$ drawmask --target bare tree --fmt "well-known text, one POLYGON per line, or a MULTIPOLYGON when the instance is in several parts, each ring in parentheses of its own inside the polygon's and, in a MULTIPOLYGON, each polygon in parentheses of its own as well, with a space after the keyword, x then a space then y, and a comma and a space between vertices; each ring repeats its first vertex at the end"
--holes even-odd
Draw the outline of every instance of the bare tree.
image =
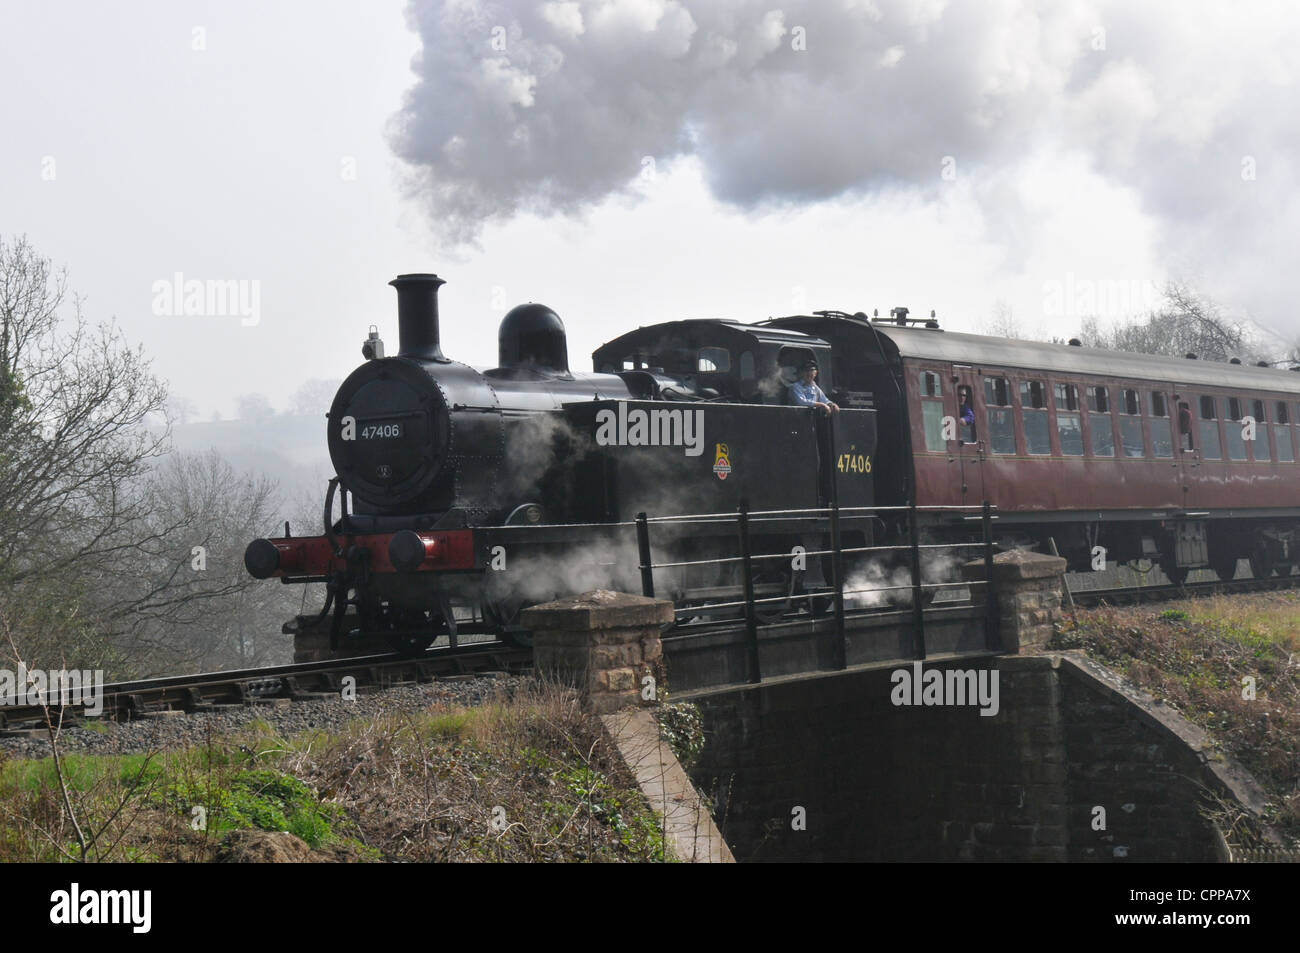
POLYGON ((72 321, 59 321, 58 312, 66 297, 66 279, 21 238, 9 244, 0 239, 0 368, 4 392, 0 428, 0 583, 17 584, 32 576, 64 573, 80 562, 102 559, 122 546, 120 528, 144 517, 149 509, 138 488, 151 460, 166 451, 169 430, 149 432, 145 418, 163 409, 166 387, 153 376, 141 350, 129 348, 114 325, 89 326, 74 300, 72 321))
POLYGON ((193 401, 172 393, 167 399, 164 410, 168 421, 176 425, 184 426, 198 419, 198 409, 193 401))
POLYGON ((322 416, 328 411, 341 382, 336 380, 320 379, 311 379, 304 382, 293 395, 291 402, 292 413, 303 416, 322 416))
POLYGON ((1010 304, 1004 299, 999 298, 994 303, 990 315, 979 323, 980 333, 1010 339, 1024 339, 1028 336, 1023 332, 1010 304))
POLYGON ((1184 283, 1172 281, 1165 288, 1166 303, 1159 311, 1149 314, 1145 319, 1107 329, 1101 327, 1095 318, 1085 319, 1079 336, 1085 345, 1110 349, 1181 357, 1192 352, 1202 359, 1225 362, 1234 357, 1250 362, 1266 358, 1253 327, 1247 322, 1225 315, 1219 306, 1184 283))
POLYGON ((258 393, 240 395, 237 401, 237 416, 242 421, 258 423, 267 421, 275 415, 275 410, 266 396, 258 393))
POLYGON ((173 453, 148 478, 148 492, 154 504, 145 538, 111 567, 105 567, 104 582, 89 599, 104 627, 104 636, 121 657, 132 659, 143 674, 260 664, 287 660, 288 644, 279 626, 296 612, 300 593, 287 593, 284 587, 254 580, 243 567, 243 550, 251 539, 271 533, 278 505, 274 482, 266 476, 238 475, 215 450, 202 454, 173 453))
POLYGON ((165 457, 170 427, 150 430, 149 422, 164 414, 168 395, 140 350, 128 347, 113 324, 89 326, 77 301, 67 302, 67 279, 23 239, 0 243, 0 616, 15 636, 16 649, 36 665, 62 660, 124 676, 160 672, 189 664, 234 664, 283 650, 278 623, 292 613, 277 603, 274 620, 264 627, 249 614, 268 613, 280 587, 263 586, 265 598, 250 603, 243 594, 254 582, 243 570, 242 555, 246 541, 271 529, 273 482, 238 476, 217 455, 165 457), (257 642, 248 634, 265 628, 270 634, 257 642), (72 316, 60 319, 59 311, 71 304, 72 316))

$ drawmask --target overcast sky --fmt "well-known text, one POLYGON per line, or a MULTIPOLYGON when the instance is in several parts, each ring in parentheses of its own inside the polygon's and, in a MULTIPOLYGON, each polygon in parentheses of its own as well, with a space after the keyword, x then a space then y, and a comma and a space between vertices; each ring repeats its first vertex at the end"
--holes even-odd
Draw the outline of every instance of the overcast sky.
POLYGON ((230 416, 240 393, 263 392, 282 409, 303 379, 344 376, 360 359, 359 344, 372 322, 396 350, 395 294, 384 282, 405 271, 441 274, 443 352, 477 366, 494 366, 499 316, 519 301, 540 300, 559 312, 570 332, 571 366, 586 369, 598 344, 642 323, 705 316, 751 319, 819 308, 937 310, 946 327, 975 328, 1004 302, 1024 328, 1068 337, 1088 309, 1110 318, 1152 306, 1166 278, 1184 277, 1226 306, 1294 339, 1300 331, 1292 300, 1300 229, 1300 109, 1295 90, 1300 9, 1289 3, 907 2, 900 0, 559 0, 548 2, 341 0, 0 3, 0 235, 22 235, 66 268, 92 319, 114 317, 182 397, 230 416), (184 281, 238 281, 246 296, 214 316, 169 300, 176 274, 184 281))

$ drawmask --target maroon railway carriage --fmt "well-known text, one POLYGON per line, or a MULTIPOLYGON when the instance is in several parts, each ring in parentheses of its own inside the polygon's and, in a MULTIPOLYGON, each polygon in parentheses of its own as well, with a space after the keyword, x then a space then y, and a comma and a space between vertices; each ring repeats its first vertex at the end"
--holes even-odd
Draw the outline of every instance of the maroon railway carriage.
POLYGON ((1194 568, 1211 567, 1223 578, 1233 578, 1239 558, 1249 559, 1255 575, 1291 572, 1300 535, 1300 474, 1295 427, 1300 375, 1282 370, 996 338, 865 319, 865 315, 826 314, 776 319, 767 323, 816 335, 834 347, 834 378, 839 388, 871 392, 879 417, 876 485, 878 503, 906 502, 914 486, 918 504, 977 504, 987 499, 998 507, 999 539, 1043 547, 1053 538, 1075 571, 1094 567, 1099 545, 1110 562, 1156 562, 1178 583, 1194 568), (891 467, 886 455, 891 446, 900 457, 891 467))

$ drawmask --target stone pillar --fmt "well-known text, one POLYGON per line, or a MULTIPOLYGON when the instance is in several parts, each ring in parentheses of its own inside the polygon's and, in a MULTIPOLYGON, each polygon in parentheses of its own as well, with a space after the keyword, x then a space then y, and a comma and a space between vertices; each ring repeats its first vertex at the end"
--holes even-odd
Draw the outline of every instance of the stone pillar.
POLYGON ((535 668, 539 674, 554 676, 580 689, 598 715, 640 702, 643 675, 650 674, 662 682, 660 626, 674 619, 672 602, 605 590, 596 590, 582 595, 528 608, 521 614, 521 624, 532 631, 535 668))
MULTIPOLYGON (((1053 624, 1060 619, 1064 572, 1067 564, 1063 558, 1020 549, 1013 549, 993 556, 993 583, 1000 615, 1000 630, 1002 649, 1009 653, 1018 653, 1028 647, 1043 647, 1054 635, 1053 624)), ((984 580, 985 566, 982 559, 963 565, 963 578, 969 581, 984 580)))

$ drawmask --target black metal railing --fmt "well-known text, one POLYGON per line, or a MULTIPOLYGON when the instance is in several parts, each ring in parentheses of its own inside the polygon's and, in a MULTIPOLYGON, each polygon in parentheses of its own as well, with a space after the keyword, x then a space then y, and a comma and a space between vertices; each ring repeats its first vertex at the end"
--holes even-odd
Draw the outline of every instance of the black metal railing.
MULTIPOLYGON (((792 575, 790 592, 781 596, 756 597, 753 564, 773 559, 791 560, 792 552, 754 554, 752 550, 753 523, 777 520, 811 524, 826 518, 831 548, 802 552, 804 558, 830 556, 832 571, 832 665, 838 670, 846 667, 845 596, 910 591, 917 659, 926 659, 924 595, 927 591, 960 587, 984 589, 985 643, 990 651, 1000 647, 997 601, 994 590, 992 522, 995 508, 985 501, 981 506, 886 506, 840 507, 751 511, 743 499, 737 512, 655 517, 640 512, 635 521, 643 595, 655 596, 654 570, 739 564, 744 598, 677 609, 678 613, 702 613, 744 607, 748 677, 751 682, 761 681, 758 629, 766 624, 759 619, 759 606, 794 600, 792 575), (711 524, 735 522, 739 556, 656 563, 652 561, 651 524, 711 524), (910 578, 906 585, 845 588, 844 556, 864 554, 881 555, 906 551, 910 578), (924 583, 922 551, 964 549, 981 549, 985 568, 984 579, 924 583), (841 519, 879 518, 906 513, 907 543, 843 547, 841 519), (982 532, 979 542, 921 543, 921 514, 952 514, 964 522, 980 521, 982 532)), ((814 599, 828 594, 805 592, 797 598, 807 598, 811 608, 814 599)))

